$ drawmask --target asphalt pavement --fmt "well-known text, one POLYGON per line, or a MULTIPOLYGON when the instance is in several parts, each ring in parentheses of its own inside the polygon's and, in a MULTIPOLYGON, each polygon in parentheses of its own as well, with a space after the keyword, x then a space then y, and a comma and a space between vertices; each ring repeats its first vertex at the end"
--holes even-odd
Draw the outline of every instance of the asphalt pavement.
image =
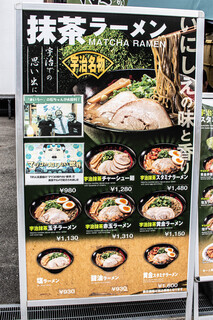
POLYGON ((15 129, 15 120, 7 117, 0 117, 0 222, 1 220, 0 227, 0 304, 15 304, 19 303, 19 287, 18 264, 18 252, 17 217, 16 192, 16 174, 15 129))

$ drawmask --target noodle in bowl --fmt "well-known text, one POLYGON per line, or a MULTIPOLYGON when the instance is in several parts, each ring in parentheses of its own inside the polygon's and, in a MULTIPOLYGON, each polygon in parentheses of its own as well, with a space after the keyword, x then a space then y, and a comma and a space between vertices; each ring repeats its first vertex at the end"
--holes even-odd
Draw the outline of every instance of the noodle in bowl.
POLYGON ((145 250, 144 256, 145 260, 156 268, 157 268, 161 269, 166 267, 178 258, 179 253, 178 249, 174 246, 170 244, 166 243, 162 243, 151 246, 145 250))
POLYGON ((156 145, 151 146, 145 150, 143 150, 139 157, 139 164, 141 168, 145 171, 150 174, 155 174, 162 175, 172 174, 178 172, 183 169, 186 164, 184 157, 185 153, 183 149, 177 147, 177 145, 169 143, 161 143, 156 145))
POLYGON ((65 249, 61 248, 51 248, 43 251, 39 253, 37 257, 37 261, 38 265, 47 271, 51 273, 56 274, 61 272, 72 264, 74 259, 73 254, 69 251, 65 249))
POLYGON ((92 255, 92 261, 94 265, 107 272, 111 272, 118 268, 119 267, 124 264, 127 259, 127 253, 121 248, 114 246, 108 246, 106 247, 102 247, 95 251, 92 255))
POLYGON ((135 209, 135 205, 133 199, 128 195, 124 193, 120 192, 104 192, 94 197, 90 198, 85 205, 85 212, 88 217, 93 220, 100 223, 118 222, 127 219, 134 213, 135 209))
MULTIPOLYGON (((128 128, 116 127, 116 125, 110 127, 103 122, 90 121, 88 115, 89 114, 85 115, 84 128, 85 133, 95 142, 99 144, 102 143, 113 142, 129 144, 127 143, 133 140, 131 139, 146 138, 151 133, 157 136, 161 132, 167 136, 173 133, 177 133, 177 130, 181 130, 181 126, 177 125, 174 121, 174 115, 170 121, 164 107, 161 108, 160 104, 158 102, 161 114, 158 118, 167 118, 166 123, 163 124, 161 128, 154 124, 156 120, 151 121, 154 125, 147 126, 145 130, 142 130, 139 128, 136 130, 130 128, 130 125, 128 128)), ((95 93, 100 91, 104 85, 106 86, 114 80, 122 78, 129 78, 139 82, 143 75, 147 75, 152 78, 156 77, 155 76, 155 71, 152 69, 142 69, 140 70, 119 70, 110 72, 103 76, 98 87, 98 84, 95 88, 95 93)), ((180 75, 180 81, 185 81, 190 80, 191 84, 190 88, 194 91, 194 80, 188 77, 180 75)), ((81 87, 79 82, 79 86, 74 93, 86 94, 86 86, 81 87)), ((87 88, 90 88, 91 92, 94 80, 89 77, 86 81, 87 88)), ((150 104, 150 100, 151 100, 155 103, 154 99, 148 99, 144 99, 146 110, 146 103, 150 104)), ((125 107, 131 107, 131 103, 135 103, 134 102, 127 103, 125 107)))
POLYGON ((94 174, 99 175, 104 175, 111 176, 120 175, 124 174, 133 168, 136 162, 136 156, 133 150, 126 146, 120 144, 114 143, 99 145, 87 152, 85 156, 85 164, 88 169, 94 174))
MULTIPOLYGON (((161 36, 150 40, 154 61, 154 70, 121 70, 109 72, 101 78, 100 84, 92 79, 83 80, 84 86, 76 84, 73 88, 73 92, 77 94, 84 94, 86 103, 84 107, 85 132, 97 143, 103 143, 111 140, 106 140, 106 133, 112 133, 112 137, 118 138, 117 133, 126 133, 133 138, 134 132, 142 136, 145 131, 158 131, 166 128, 169 129, 178 124, 178 112, 194 111, 194 103, 193 98, 184 93, 181 86, 181 80, 187 81, 186 77, 179 74, 179 51, 181 30, 173 33, 161 36), (156 47, 152 44, 157 40, 165 44, 165 46, 156 47), (99 130, 94 133, 94 129, 99 130)), ((187 82, 187 89, 190 85, 194 90, 194 81, 187 82)))
POLYGON ((151 194, 147 195, 141 199, 138 206, 138 210, 141 215, 146 219, 152 221, 166 221, 174 219, 178 217, 183 213, 186 208, 186 200, 179 194, 175 192, 157 191, 151 194))

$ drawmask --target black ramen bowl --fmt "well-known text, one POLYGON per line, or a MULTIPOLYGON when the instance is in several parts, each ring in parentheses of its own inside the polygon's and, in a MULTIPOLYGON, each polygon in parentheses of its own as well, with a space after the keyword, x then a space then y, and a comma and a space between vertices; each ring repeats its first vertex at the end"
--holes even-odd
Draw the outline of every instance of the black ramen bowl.
POLYGON ((122 265, 127 259, 127 253, 122 249, 118 247, 114 246, 106 246, 108 247, 104 247, 97 250, 93 253, 91 258, 94 265, 107 272, 111 272, 113 271, 122 265), (96 258, 97 254, 101 254, 107 251, 113 251, 117 252, 122 255, 123 258, 123 262, 120 264, 116 266, 112 267, 105 267, 99 266, 96 262, 96 258))
POLYGON ((213 152, 213 132, 211 128, 209 135, 208 133, 208 135, 206 139, 206 144, 208 148, 209 151, 212 152, 213 152))
POLYGON ((92 158, 92 157, 101 152, 107 151, 114 150, 126 153, 128 153, 131 160, 131 163, 129 169, 128 169, 124 172, 112 175, 106 175, 109 176, 113 176, 125 174, 133 168, 136 162, 136 156, 133 150, 128 147, 121 144, 115 143, 109 143, 111 144, 107 144, 99 145, 92 149, 88 152, 87 153, 85 157, 85 162, 86 166, 93 174, 98 175, 102 175, 102 174, 94 172, 90 167, 90 162, 92 158))
POLYGON ((52 194, 47 194, 40 197, 37 200, 33 201, 29 208, 29 211, 32 218, 41 224, 45 225, 49 225, 49 223, 45 223, 40 221, 36 218, 34 214, 36 209, 40 206, 42 202, 56 199, 60 197, 67 197, 69 200, 74 202, 78 210, 74 218, 67 222, 61 222, 57 224, 63 225, 61 224, 66 225, 70 224, 70 222, 74 221, 79 215, 82 209, 82 206, 78 199, 68 194, 60 193, 50 193, 52 194))
POLYGON ((162 243, 154 245, 153 245, 146 249, 145 254, 144 252, 144 257, 146 261, 156 268, 161 269, 165 268, 170 264, 175 261, 178 257, 179 253, 178 249, 174 246, 170 244, 166 243, 162 243), (176 255, 175 259, 169 262, 162 264, 155 264, 151 263, 148 259, 148 256, 149 252, 155 247, 161 247, 159 248, 163 247, 172 248, 174 253, 176 254, 176 255))
POLYGON ((135 203, 133 199, 128 195, 124 193, 120 192, 104 192, 102 193, 97 195, 89 199, 86 203, 84 209, 87 216, 98 223, 104 223, 102 222, 108 223, 115 222, 119 222, 129 218, 134 212, 135 210, 135 203), (126 216, 120 219, 111 221, 112 220, 105 221, 101 221, 97 220, 91 216, 90 211, 90 210, 92 203, 100 200, 106 197, 111 197, 124 198, 128 200, 132 209, 130 213, 126 214, 126 216))
POLYGON ((202 255, 203 261, 211 263, 213 262, 213 258, 211 257, 209 257, 208 253, 207 255, 209 248, 211 253, 213 248, 213 243, 212 243, 210 244, 209 245, 205 247, 202 253, 202 255))
MULTIPOLYGON (((150 170, 146 170, 144 167, 144 159, 145 157, 152 149, 157 148, 170 148, 176 150, 177 150, 178 146, 174 144, 170 143, 162 143, 155 145, 151 146, 145 150, 143 151, 142 152, 139 157, 139 164, 142 169, 149 174, 154 174, 156 173, 152 173, 150 170)), ((186 161, 185 161, 183 165, 187 164, 186 163, 186 161)), ((175 173, 177 172, 179 171, 175 171, 175 173)), ((169 172, 168 174, 170 174, 169 172)))
MULTIPOLYGON (((211 186, 210 186, 204 189, 202 194, 204 199, 205 197, 206 199, 206 194, 209 190, 213 190, 213 185, 211 186)), ((209 203, 209 205, 213 205, 213 203, 209 203)))
POLYGON ((51 273, 56 274, 61 272, 68 267, 73 263, 74 258, 71 252, 68 251, 64 249, 60 248, 50 248, 52 249, 47 249, 38 254, 37 258, 37 262, 39 265, 41 267, 47 271, 51 273), (67 255, 69 259, 69 264, 66 266, 61 268, 53 269, 47 268, 41 264, 41 261, 44 256, 52 253, 61 253, 67 255))
POLYGON ((162 191, 156 191, 150 194, 144 196, 139 202, 138 207, 138 211, 142 217, 149 221, 166 221, 175 219, 178 217, 185 211, 186 207, 186 201, 183 196, 175 192, 171 192, 160 190, 162 191), (182 205, 182 209, 181 213, 177 216, 173 218, 166 220, 153 220, 148 218, 144 216, 142 212, 142 208, 151 197, 157 197, 159 196, 169 196, 173 198, 178 200, 181 204, 182 205))
POLYGON ((207 225, 209 220, 213 218, 213 214, 209 214, 209 215, 205 217, 204 221, 204 225, 207 225))
MULTIPOLYGON (((150 137, 150 132, 154 136, 158 137, 160 132, 163 135, 162 140, 166 141, 165 139, 169 136, 173 135, 177 135, 177 130, 181 130, 182 126, 171 126, 171 127, 152 130, 127 130, 115 129, 94 124, 88 121, 84 121, 84 130, 87 135, 97 144, 101 144, 109 142, 113 142, 126 144, 134 142, 135 143, 141 145, 141 139, 145 140, 150 137)), ((127 69, 125 70, 118 70, 109 72, 102 76, 101 79, 94 79, 94 77, 88 77, 87 79, 81 80, 72 88, 71 92, 77 94, 83 94, 85 98, 85 101, 91 97, 105 88, 114 81, 115 81, 121 78, 129 78, 132 80, 140 81, 143 75, 146 74, 154 79, 155 73, 154 69, 127 69)), ((191 79, 192 83, 191 87, 194 89, 194 80, 188 77, 186 79, 191 79)), ((181 81, 187 77, 180 75, 181 81)))
MULTIPOLYGON (((207 163, 211 160, 213 159, 213 156, 211 156, 207 158, 203 161, 203 166, 204 170, 207 170, 208 171, 206 168, 207 163)), ((212 161, 212 163, 213 163, 213 162, 212 161)), ((210 172, 210 171, 209 170, 209 172, 210 172)))

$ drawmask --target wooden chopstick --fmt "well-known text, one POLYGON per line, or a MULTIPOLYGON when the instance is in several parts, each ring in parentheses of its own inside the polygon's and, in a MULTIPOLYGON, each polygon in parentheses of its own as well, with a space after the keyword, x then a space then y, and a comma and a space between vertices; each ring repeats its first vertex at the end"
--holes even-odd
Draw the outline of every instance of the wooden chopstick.
POLYGON ((196 26, 192 26, 188 28, 185 28, 181 30, 180 31, 181 34, 188 34, 196 31, 197 27, 196 26))

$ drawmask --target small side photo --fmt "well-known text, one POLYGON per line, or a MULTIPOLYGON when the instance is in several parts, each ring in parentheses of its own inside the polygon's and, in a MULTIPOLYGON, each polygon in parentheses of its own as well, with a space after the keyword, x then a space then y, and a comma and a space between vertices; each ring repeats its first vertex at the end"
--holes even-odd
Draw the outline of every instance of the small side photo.
POLYGON ((52 96, 36 95, 37 96, 29 95, 24 95, 24 137, 53 137, 58 136, 81 137, 83 136, 83 95, 56 95, 52 96))

